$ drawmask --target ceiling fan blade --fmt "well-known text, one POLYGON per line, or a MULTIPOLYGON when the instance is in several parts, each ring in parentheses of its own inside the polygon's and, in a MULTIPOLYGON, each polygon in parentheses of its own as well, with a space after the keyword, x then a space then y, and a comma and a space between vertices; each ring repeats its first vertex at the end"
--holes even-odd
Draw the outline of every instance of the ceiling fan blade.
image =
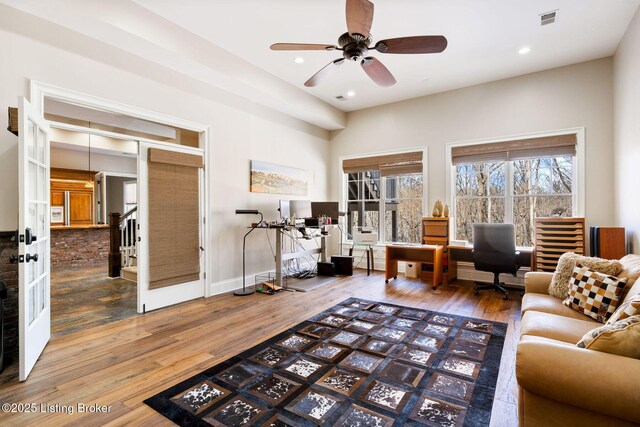
POLYGON ((276 43, 270 46, 271 50, 279 51, 302 50, 326 50, 328 51, 337 49, 337 46, 334 45, 316 44, 290 43, 276 43))
POLYGON ((389 70, 383 65, 380 61, 373 57, 365 57, 361 62, 361 66, 370 78, 377 84, 382 87, 388 87, 394 85, 396 82, 396 80, 389 70))
POLYGON ((369 37, 372 24, 374 11, 374 5, 368 0, 346 0, 346 17, 348 32, 352 35, 359 34, 365 37, 369 37))
POLYGON ((308 87, 314 87, 316 86, 336 69, 340 65, 346 60, 344 58, 340 58, 334 61, 333 61, 321 69, 305 82, 304 85, 308 87))
POLYGON ((419 36, 405 37, 382 40, 376 43, 375 48, 379 53, 406 54, 416 54, 439 53, 445 50, 448 43, 446 37, 437 35, 439 36, 419 36))

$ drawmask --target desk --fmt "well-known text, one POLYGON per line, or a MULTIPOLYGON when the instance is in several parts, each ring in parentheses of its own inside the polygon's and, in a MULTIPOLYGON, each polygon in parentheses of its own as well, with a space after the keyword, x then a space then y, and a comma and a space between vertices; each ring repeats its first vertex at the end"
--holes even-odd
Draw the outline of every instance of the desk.
MULTIPOLYGON (((449 252, 448 264, 449 280, 452 282, 457 279, 457 262, 466 262, 473 263, 473 246, 448 245, 449 252)), ((515 249, 521 253, 516 259, 521 267, 532 267, 533 251, 533 247, 518 247, 515 249)))
POLYGON ((261 229, 276 229, 275 258, 275 271, 278 285, 282 286, 281 282, 285 268, 284 263, 289 260, 295 259, 310 255, 320 254, 320 262, 326 262, 327 258, 326 252, 327 252, 326 238, 328 235, 328 229, 331 225, 316 227, 297 227, 285 225, 279 225, 275 226, 270 225, 266 226, 255 227, 261 229), (298 228, 305 229, 320 230, 321 234, 319 236, 321 240, 319 248, 295 250, 292 252, 284 252, 283 247, 283 238, 291 236, 285 232, 298 230, 298 228))
POLYGON ((397 279, 398 265, 398 261, 433 264, 433 277, 433 285, 434 289, 442 283, 442 277, 443 269, 442 260, 444 247, 440 245, 386 245, 386 252, 385 277, 385 283, 388 283, 391 278, 397 279))

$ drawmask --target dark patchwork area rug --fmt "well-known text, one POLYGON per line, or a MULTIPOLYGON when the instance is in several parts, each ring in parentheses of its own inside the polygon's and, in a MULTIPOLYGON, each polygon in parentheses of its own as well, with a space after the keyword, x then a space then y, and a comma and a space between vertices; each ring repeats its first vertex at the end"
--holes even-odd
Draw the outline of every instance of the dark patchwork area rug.
POLYGON ((148 399, 144 402, 179 425, 249 426, 441 426, 485 426, 489 423, 506 329, 506 324, 351 298, 268 340, 148 399))

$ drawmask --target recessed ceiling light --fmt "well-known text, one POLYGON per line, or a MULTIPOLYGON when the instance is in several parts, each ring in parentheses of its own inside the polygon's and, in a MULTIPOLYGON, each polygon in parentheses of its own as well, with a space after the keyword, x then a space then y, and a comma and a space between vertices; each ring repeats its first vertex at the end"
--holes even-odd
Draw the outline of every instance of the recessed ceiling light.
POLYGON ((520 55, 524 55, 529 53, 531 51, 530 47, 526 46, 521 48, 520 48, 518 52, 520 55))
POLYGON ((347 93, 348 98, 349 97, 351 97, 355 96, 355 91, 351 90, 350 89, 347 93))
POLYGON ((295 63, 299 64, 304 63, 304 58, 300 57, 296 57, 294 60, 295 63))

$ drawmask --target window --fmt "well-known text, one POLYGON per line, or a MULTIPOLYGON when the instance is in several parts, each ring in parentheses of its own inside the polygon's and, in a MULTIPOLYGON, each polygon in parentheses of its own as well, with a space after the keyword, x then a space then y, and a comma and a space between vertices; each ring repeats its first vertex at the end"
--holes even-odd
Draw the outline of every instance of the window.
POLYGON ((456 238, 465 240, 472 241, 472 223, 499 223, 504 222, 506 190, 505 179, 505 162, 486 163, 461 164, 456 166, 456 195, 455 202, 456 224, 456 238))
POLYGON ((347 174, 348 180, 347 184, 348 200, 347 204, 348 232, 350 236, 357 227, 366 227, 375 230, 380 236, 379 223, 379 211, 381 191, 381 179, 379 170, 370 171, 347 174))
POLYGON ((539 217, 572 217, 576 211, 576 134, 553 137, 458 147, 452 147, 452 161, 454 165, 454 183, 455 235, 457 239, 472 241, 472 223, 514 223, 516 228, 516 246, 533 246, 534 236, 534 218, 539 217))
POLYGON ((423 203, 423 178, 422 174, 408 174, 384 178, 385 192, 385 242, 420 243, 421 237, 421 223, 423 203))
POLYGON ((421 219, 423 215, 423 195, 422 152, 416 152, 345 160, 343 166, 346 187, 347 232, 350 236, 361 226, 377 231, 380 242, 390 242, 419 243, 421 238, 421 219))

